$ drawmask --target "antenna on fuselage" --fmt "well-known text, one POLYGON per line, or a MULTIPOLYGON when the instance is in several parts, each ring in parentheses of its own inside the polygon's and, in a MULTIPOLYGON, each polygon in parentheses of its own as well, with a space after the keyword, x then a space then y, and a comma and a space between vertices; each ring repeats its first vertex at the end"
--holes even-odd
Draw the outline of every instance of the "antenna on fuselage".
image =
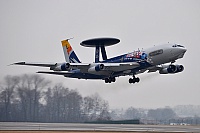
POLYGON ((99 62, 99 58, 100 52, 99 52, 101 48, 101 52, 103 60, 107 60, 107 56, 105 48, 105 46, 110 46, 116 44, 120 42, 120 40, 115 38, 95 38, 93 39, 89 39, 81 42, 80 45, 87 47, 95 47, 95 63, 98 63, 99 62))
POLYGON ((72 39, 74 39, 74 37, 70 37, 72 38, 66 39, 68 41, 72 39))

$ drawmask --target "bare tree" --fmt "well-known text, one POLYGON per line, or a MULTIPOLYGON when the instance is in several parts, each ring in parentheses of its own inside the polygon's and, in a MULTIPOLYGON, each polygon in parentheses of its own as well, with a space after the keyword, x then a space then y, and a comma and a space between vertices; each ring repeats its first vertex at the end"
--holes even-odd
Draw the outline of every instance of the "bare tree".
POLYGON ((2 112, 3 114, 1 115, 5 117, 4 120, 7 121, 11 120, 11 103, 14 97, 14 90, 16 86, 19 82, 18 78, 17 76, 11 77, 13 76, 7 76, 4 78, 4 82, 5 82, 3 86, 1 86, 1 91, 2 89, 0 96, 1 102, 3 106, 4 111, 2 112))
POLYGON ((86 97, 84 97, 83 100, 82 108, 84 119, 85 121, 89 121, 90 120, 90 116, 92 115, 94 107, 94 102, 92 98, 88 96, 86 97))
POLYGON ((53 107, 54 109, 53 104, 52 94, 52 90, 53 89, 49 88, 48 89, 45 93, 44 91, 45 95, 44 93, 44 99, 45 101, 43 111, 42 109, 41 113, 43 117, 43 121, 45 122, 49 122, 53 121, 53 114, 54 116, 53 107))
POLYGON ((100 114, 98 120, 102 121, 111 120, 111 117, 109 111, 109 105, 107 101, 103 100, 101 104, 101 108, 100 111, 101 109, 100 114))
POLYGON ((69 89, 64 87, 60 84, 56 84, 51 90, 50 87, 46 93, 45 101, 46 99, 46 109, 45 109, 47 113, 50 118, 47 119, 58 122, 80 122, 82 117, 81 118, 81 114, 82 96, 75 90, 69 90, 69 89))
POLYGON ((35 118, 38 118, 39 114, 39 101, 41 97, 41 93, 42 89, 44 89, 47 85, 47 84, 50 82, 46 80, 42 77, 38 75, 32 75, 30 78, 32 79, 33 93, 33 121, 38 120, 35 118))
POLYGON ((109 107, 108 102, 102 99, 99 95, 99 93, 98 95, 97 93, 89 97, 85 97, 83 102, 83 111, 85 115, 89 119, 87 119, 88 121, 105 120, 109 120, 110 118, 109 107))
POLYGON ((142 114, 141 113, 143 112, 137 111, 139 110, 132 107, 131 107, 127 109, 124 115, 125 119, 137 119, 141 118, 142 114))
MULTIPOLYGON (((65 119, 66 118, 67 112, 67 103, 65 103, 65 100, 64 95, 66 96, 69 90, 66 88, 65 88, 60 84, 54 86, 52 92, 53 90, 52 96, 52 100, 51 105, 52 103, 54 108, 51 110, 53 111, 55 115, 53 116, 54 120, 58 122, 63 121, 63 114, 65 119)), ((68 102, 67 99, 66 102, 68 102)))
POLYGON ((81 122, 89 120, 89 121, 102 120, 109 120, 110 118, 109 107, 108 102, 104 100, 97 94, 87 97, 83 98, 77 90, 71 90, 65 87, 61 84, 58 84, 53 87, 49 86, 49 81, 38 75, 25 75, 19 76, 9 76, 5 77, 3 84, 1 85, 0 96, 0 121, 15 121, 38 122, 81 122))
POLYGON ((157 120, 166 120, 171 119, 176 117, 176 115, 174 111, 170 108, 159 108, 157 109, 151 109, 149 110, 147 115, 148 115, 149 118, 157 120))
POLYGON ((82 113, 81 109, 82 101, 82 96, 76 91, 78 90, 71 90, 69 94, 69 106, 70 112, 69 110, 70 114, 69 112, 70 115, 69 116, 70 122, 80 121, 81 119, 81 111, 82 113))
POLYGON ((41 91, 46 87, 49 82, 50 81, 45 80, 45 79, 38 75, 25 75, 27 74, 20 76, 20 82, 17 87, 18 95, 21 105, 21 110, 22 110, 24 115, 23 116, 23 120, 28 121, 38 121, 39 115, 39 101, 41 97, 41 91))

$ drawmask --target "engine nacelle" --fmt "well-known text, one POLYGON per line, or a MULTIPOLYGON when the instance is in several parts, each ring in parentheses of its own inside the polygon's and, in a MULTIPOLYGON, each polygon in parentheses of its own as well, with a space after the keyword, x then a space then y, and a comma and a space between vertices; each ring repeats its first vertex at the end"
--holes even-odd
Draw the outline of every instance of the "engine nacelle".
POLYGON ((177 72, 182 72, 184 70, 184 66, 182 65, 176 65, 177 68, 177 72))
POLYGON ((56 65, 56 67, 52 70, 57 71, 69 71, 70 69, 70 64, 68 63, 64 63, 60 64, 56 65))
POLYGON ((96 72, 100 71, 104 69, 104 64, 98 64, 98 65, 90 67, 88 70, 88 72, 96 72))
POLYGON ((165 66, 158 72, 161 74, 172 74, 180 72, 182 72, 184 69, 183 65, 171 65, 173 64, 165 66))

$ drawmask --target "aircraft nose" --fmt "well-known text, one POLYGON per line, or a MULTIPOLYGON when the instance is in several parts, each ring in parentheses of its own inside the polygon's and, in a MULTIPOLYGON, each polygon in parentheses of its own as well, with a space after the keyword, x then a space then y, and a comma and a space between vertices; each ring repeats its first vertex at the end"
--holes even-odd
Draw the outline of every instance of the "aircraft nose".
POLYGON ((187 50, 183 45, 177 44, 175 45, 178 51, 182 53, 185 53, 187 50))
POLYGON ((181 50, 184 54, 187 50, 186 48, 182 48, 181 50))
POLYGON ((185 47, 181 47, 183 48, 179 48, 178 52, 179 50, 179 54, 178 58, 183 58, 184 55, 187 50, 185 47))

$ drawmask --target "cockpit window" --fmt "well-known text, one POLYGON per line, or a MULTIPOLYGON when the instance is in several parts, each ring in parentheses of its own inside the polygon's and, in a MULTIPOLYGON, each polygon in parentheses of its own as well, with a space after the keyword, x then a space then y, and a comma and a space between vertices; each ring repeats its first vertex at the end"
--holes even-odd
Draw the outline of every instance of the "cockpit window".
POLYGON ((185 46, 179 45, 176 46, 180 47, 184 47, 185 46))
POLYGON ((184 46, 177 44, 176 44, 171 47, 183 47, 184 49, 184 46))

